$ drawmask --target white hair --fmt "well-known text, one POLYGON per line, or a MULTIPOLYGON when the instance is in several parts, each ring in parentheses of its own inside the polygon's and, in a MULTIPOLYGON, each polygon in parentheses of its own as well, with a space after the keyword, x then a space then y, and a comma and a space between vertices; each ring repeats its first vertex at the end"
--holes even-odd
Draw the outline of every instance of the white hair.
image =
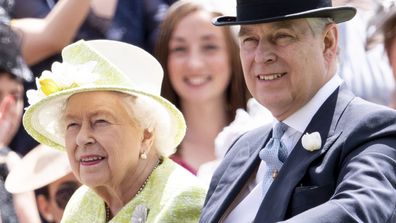
POLYGON ((323 32, 325 27, 329 24, 335 23, 333 19, 328 17, 321 18, 319 17, 316 17, 312 18, 307 18, 307 21, 314 35, 316 35, 319 33, 323 32))
POLYGON ((172 137, 173 133, 171 127, 171 117, 167 109, 156 100, 155 100, 149 96, 141 95, 141 94, 133 96, 126 94, 125 100, 127 107, 131 109, 132 117, 140 126, 143 129, 147 130, 153 134, 154 139, 153 146, 157 151, 160 155, 167 156, 171 155, 175 152, 176 148, 172 148, 172 144, 174 139, 172 137))

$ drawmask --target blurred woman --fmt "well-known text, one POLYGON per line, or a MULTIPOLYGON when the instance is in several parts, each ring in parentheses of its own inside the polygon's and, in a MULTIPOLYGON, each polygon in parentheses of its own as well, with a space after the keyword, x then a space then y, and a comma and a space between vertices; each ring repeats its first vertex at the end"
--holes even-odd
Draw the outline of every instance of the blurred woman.
POLYGON ((214 141, 219 132, 233 120, 238 108, 245 108, 249 94, 244 83, 241 65, 239 58, 239 49, 230 27, 216 27, 211 24, 211 19, 222 14, 218 12, 211 11, 197 1, 182 0, 175 3, 170 7, 161 27, 156 48, 156 56, 164 68, 165 75, 161 94, 177 106, 182 112, 186 120, 188 129, 185 137, 179 146, 177 152, 172 158, 195 174, 201 164, 215 159, 214 141))
POLYGON ((85 185, 76 191, 67 205, 61 222, 179 222, 198 222, 206 191, 195 177, 187 171, 167 158, 175 149, 185 134, 185 123, 182 115, 173 105, 159 95, 163 72, 159 63, 148 53, 137 47, 121 42, 106 40, 80 41, 65 47, 62 52, 63 62, 53 64, 52 71, 45 71, 37 82, 37 90, 27 91, 30 106, 25 112, 23 122, 25 129, 39 142, 61 150, 66 149, 73 173, 79 181, 85 185))

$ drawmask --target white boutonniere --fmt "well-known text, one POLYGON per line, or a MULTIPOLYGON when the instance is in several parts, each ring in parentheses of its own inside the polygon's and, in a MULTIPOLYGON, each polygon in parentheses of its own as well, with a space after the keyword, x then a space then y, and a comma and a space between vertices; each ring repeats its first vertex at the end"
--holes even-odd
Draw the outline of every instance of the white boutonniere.
POLYGON ((312 152, 321 148, 321 137, 319 133, 320 132, 314 132, 310 134, 308 133, 304 134, 301 140, 302 142, 303 147, 307 150, 311 152, 312 152))
POLYGON ((147 221, 147 217, 149 210, 148 208, 141 204, 142 205, 139 205, 135 208, 133 213, 132 216, 131 223, 145 223, 147 221))

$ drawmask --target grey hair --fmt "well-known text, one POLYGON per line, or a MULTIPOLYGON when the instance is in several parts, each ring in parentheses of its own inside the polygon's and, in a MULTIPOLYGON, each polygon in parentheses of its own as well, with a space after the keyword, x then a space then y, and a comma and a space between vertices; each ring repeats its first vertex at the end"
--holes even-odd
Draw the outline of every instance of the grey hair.
POLYGON ((313 17, 315 18, 307 18, 307 21, 314 36, 318 34, 323 32, 325 27, 329 24, 331 24, 335 23, 333 19, 328 17, 323 18, 317 17, 313 17))
POLYGON ((154 139, 153 146, 159 154, 166 157, 174 153, 176 149, 171 146, 173 142, 172 134, 171 130, 171 117, 166 109, 159 102, 148 96, 142 95, 141 94, 133 96, 134 95, 124 94, 127 95, 123 98, 127 106, 130 110, 134 119, 142 129, 148 130, 149 132, 153 134, 154 139))

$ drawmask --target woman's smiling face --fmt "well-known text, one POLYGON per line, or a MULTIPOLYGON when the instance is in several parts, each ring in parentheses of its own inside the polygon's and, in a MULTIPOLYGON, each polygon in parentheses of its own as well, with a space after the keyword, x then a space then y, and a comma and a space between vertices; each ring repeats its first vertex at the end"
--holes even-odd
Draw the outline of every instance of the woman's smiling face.
POLYGON ((117 186, 125 183, 125 180, 133 178, 134 174, 139 171, 138 166, 138 161, 143 139, 143 134, 144 130, 140 128, 132 116, 130 109, 120 93, 108 92, 91 92, 79 93, 72 96, 68 100, 65 112, 65 127, 66 131, 65 140, 66 148, 71 166, 74 173, 81 182, 92 188, 104 186, 117 186))
POLYGON ((230 81, 231 74, 230 57, 229 57, 223 29, 212 25, 210 21, 213 17, 210 13, 203 11, 196 11, 183 18, 174 28, 169 44, 169 55, 168 62, 169 78, 174 89, 182 100, 197 101, 204 101, 220 97, 224 97, 225 90, 230 81))

